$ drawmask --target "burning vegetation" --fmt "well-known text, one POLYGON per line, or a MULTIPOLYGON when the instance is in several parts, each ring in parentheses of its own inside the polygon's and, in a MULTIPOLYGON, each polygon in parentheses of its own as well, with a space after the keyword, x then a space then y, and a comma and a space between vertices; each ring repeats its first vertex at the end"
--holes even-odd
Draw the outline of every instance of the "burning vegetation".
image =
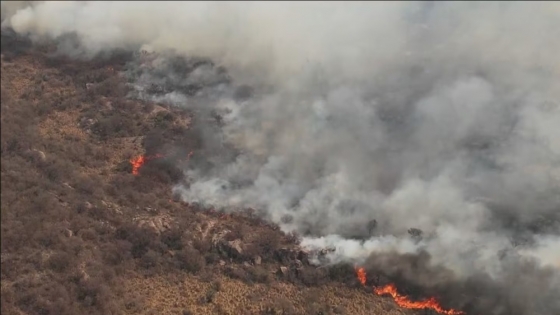
POLYGON ((130 160, 130 162, 132 166, 132 174, 134 175, 138 175, 139 173, 139 169, 148 161, 161 158, 165 157, 161 154, 155 154, 157 155, 150 156, 146 156, 142 155, 137 157, 130 160))
MULTIPOLYGON (((458 310, 450 309, 446 309, 442 307, 435 297, 431 297, 425 300, 419 301, 413 301, 408 297, 399 293, 395 284, 389 284, 373 288, 373 292, 379 296, 390 295, 396 304, 401 307, 407 309, 411 309, 432 310, 445 315, 463 315, 467 313, 458 310)), ((367 278, 365 269, 362 267, 356 267, 355 270, 357 279, 362 286, 366 286, 367 278)))
POLYGON ((412 301, 406 296, 399 294, 395 285, 393 284, 389 284, 382 287, 374 288, 374 293, 378 295, 384 295, 389 294, 398 306, 408 309, 424 309, 433 310, 441 314, 452 315, 461 315, 465 313, 461 311, 450 309, 444 309, 438 302, 435 297, 431 297, 426 300, 422 301, 412 301))
MULTIPOLYGON (((134 176, 139 175, 139 171, 142 166, 148 161, 160 159, 166 157, 166 155, 157 153, 159 154, 149 155, 150 156, 142 155, 138 156, 129 160, 131 167, 131 172, 134 176)), ((189 160, 193 155, 195 151, 190 151, 187 155, 185 159, 178 159, 179 162, 185 162, 189 160)))

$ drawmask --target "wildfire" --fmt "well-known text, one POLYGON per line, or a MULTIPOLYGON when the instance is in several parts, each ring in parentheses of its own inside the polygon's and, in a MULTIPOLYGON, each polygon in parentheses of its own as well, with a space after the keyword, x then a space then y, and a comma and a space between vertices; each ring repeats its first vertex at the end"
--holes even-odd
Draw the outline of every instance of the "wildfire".
POLYGON ((366 283, 366 273, 364 268, 360 267, 361 268, 356 268, 356 274, 359 281, 364 287, 366 283))
POLYGON ((464 312, 452 309, 447 310, 440 306, 440 305, 434 297, 430 297, 429 299, 422 301, 410 301, 407 296, 400 295, 397 291, 395 285, 390 284, 380 288, 374 288, 374 292, 378 295, 388 294, 391 295, 395 302, 401 307, 409 309, 431 309, 436 311, 442 314, 451 315, 458 315, 465 314, 464 312))
MULTIPOLYGON (((442 314, 449 315, 464 315, 465 313, 461 311, 452 309, 447 310, 442 307, 434 297, 430 297, 429 299, 422 301, 412 301, 406 296, 399 294, 395 285, 393 284, 389 284, 383 287, 375 288, 373 290, 375 294, 380 295, 388 294, 392 297, 396 304, 403 308, 410 309, 430 309, 442 314)), ((366 280, 366 273, 364 268, 360 267, 361 268, 355 268, 357 277, 361 284, 365 286, 366 280)))
POLYGON ((145 164, 146 161, 155 159, 160 158, 164 157, 163 156, 162 154, 155 154, 157 155, 149 156, 144 156, 144 155, 131 159, 130 162, 132 166, 132 174, 134 175, 138 175, 140 167, 145 164))
MULTIPOLYGON (((132 158, 129 162, 131 163, 132 167, 132 173, 133 175, 137 175, 139 174, 139 170, 147 161, 164 157, 164 155, 162 154, 156 154, 152 156, 146 156, 142 155, 135 158, 132 158)), ((188 161, 193 156, 194 152, 195 151, 191 151, 187 154, 186 161, 188 161)), ((181 160, 184 161, 186 160, 181 160)))

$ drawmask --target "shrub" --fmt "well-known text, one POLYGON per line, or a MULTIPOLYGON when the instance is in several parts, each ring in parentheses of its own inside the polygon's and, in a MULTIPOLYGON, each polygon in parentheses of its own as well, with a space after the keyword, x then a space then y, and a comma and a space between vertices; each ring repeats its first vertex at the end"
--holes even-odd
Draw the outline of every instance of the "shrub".
POLYGON ((132 244, 125 240, 118 240, 114 243, 110 243, 102 245, 101 251, 103 254, 103 259, 107 264, 115 266, 120 264, 128 258, 126 253, 130 253, 132 248, 132 244))
POLYGON ((254 282, 268 284, 272 282, 273 278, 272 274, 267 270, 263 267, 257 266, 258 267, 250 268, 249 271, 250 279, 254 282))
POLYGON ((298 277, 304 285, 311 286, 315 286, 323 284, 328 280, 325 273, 321 271, 325 269, 318 269, 314 267, 303 267, 305 268, 301 268, 298 272, 298 277))
POLYGON ((205 265, 205 261, 199 251, 193 248, 187 247, 177 253, 175 256, 179 264, 179 268, 186 270, 191 273, 198 273, 205 265))
POLYGON ((174 250, 180 250, 183 248, 182 237, 182 232, 178 229, 170 229, 172 230, 165 231, 161 234, 160 238, 161 240, 169 249, 174 250))
POLYGON ((244 255, 251 259, 256 256, 260 256, 264 259, 272 257, 280 245, 281 239, 280 232, 266 229, 262 231, 258 238, 255 239, 248 247, 244 255))
POLYGON ((249 275, 244 269, 231 267, 226 270, 225 274, 231 278, 241 280, 245 282, 249 282, 250 284, 251 280, 249 275))
POLYGON ((160 265, 160 255, 154 251, 152 250, 148 250, 142 257, 140 261, 140 266, 146 269, 149 269, 154 268, 160 265))
POLYGON ((348 283, 355 280, 355 273, 354 269, 350 264, 344 263, 341 263, 330 266, 328 269, 328 275, 331 280, 336 281, 347 283, 348 283))
POLYGON ((140 258, 147 252, 152 241, 155 237, 155 233, 153 231, 143 228, 137 226, 133 224, 125 224, 117 229, 116 234, 117 238, 129 241, 131 244, 131 251, 132 257, 136 258, 140 258))
POLYGON ((56 252, 49 257, 47 264, 50 269, 56 272, 65 272, 73 263, 75 258, 65 252, 56 252))

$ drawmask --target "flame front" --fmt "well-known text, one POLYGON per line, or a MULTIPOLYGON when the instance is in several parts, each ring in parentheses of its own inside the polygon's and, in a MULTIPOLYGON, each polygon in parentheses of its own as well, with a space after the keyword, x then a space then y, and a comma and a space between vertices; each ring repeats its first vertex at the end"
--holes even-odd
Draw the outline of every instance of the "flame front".
POLYGON ((391 295, 395 302, 401 307, 409 309, 431 309, 436 311, 442 314, 451 315, 458 315, 465 314, 464 312, 452 309, 447 310, 440 306, 440 305, 433 296, 427 300, 423 301, 413 301, 409 300, 407 296, 400 295, 397 291, 397 289, 394 284, 390 284, 383 287, 378 288, 374 288, 375 294, 380 295, 387 294, 391 295))
MULTIPOLYGON (((397 290, 396 286, 394 284, 390 284, 385 286, 377 288, 374 288, 374 293, 378 295, 388 294, 392 297, 396 304, 403 308, 410 309, 431 309, 439 313, 447 315, 461 315, 465 314, 464 312, 452 309, 447 310, 442 307, 441 306, 434 297, 432 297, 424 301, 412 301, 406 296, 400 295, 397 290)), ((355 269, 357 277, 360 283, 365 286, 367 280, 366 275, 365 269, 362 267, 356 267, 355 269)))
POLYGON ((132 174, 134 175, 138 175, 140 167, 145 164, 146 161, 155 159, 160 158, 164 157, 163 156, 162 154, 157 154, 155 155, 146 157, 144 155, 131 159, 130 162, 132 166, 132 174))
MULTIPOLYGON (((139 170, 147 161, 164 157, 164 155, 162 154, 156 154, 152 156, 146 156, 142 155, 135 158, 130 159, 130 161, 129 161, 132 166, 132 173, 133 175, 137 175, 139 174, 139 170)), ((193 156, 194 152, 195 151, 190 151, 187 155, 186 160, 188 161, 193 156)))
POLYGON ((143 156, 139 156, 139 157, 131 159, 130 162, 132 166, 132 174, 134 175, 138 175, 140 167, 145 163, 145 157, 143 156))
POLYGON ((359 281, 364 287, 366 283, 366 273, 364 268, 362 267, 358 268, 356 268, 356 274, 359 281))

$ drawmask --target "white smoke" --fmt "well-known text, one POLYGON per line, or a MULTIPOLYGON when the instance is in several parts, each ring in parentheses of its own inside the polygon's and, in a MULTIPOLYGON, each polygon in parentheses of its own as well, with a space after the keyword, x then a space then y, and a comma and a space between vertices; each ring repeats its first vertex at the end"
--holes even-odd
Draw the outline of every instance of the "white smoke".
MULTIPOLYGON (((106 49, 144 46, 156 51, 174 50, 181 54, 208 57, 229 69, 236 82, 258 86, 255 98, 239 101, 224 97, 207 106, 225 110, 223 137, 243 152, 235 161, 216 165, 209 171, 190 170, 187 174, 193 184, 174 188, 187 200, 222 207, 254 206, 265 210, 271 219, 286 229, 306 233, 305 246, 337 246, 335 259, 363 259, 373 251, 396 250, 405 253, 423 248, 437 261, 465 276, 482 270, 498 276, 501 266, 497 253, 509 249, 550 266, 560 264, 559 216, 560 198, 560 5, 555 2, 486 2, 482 3, 364 2, 96 2, 48 1, 10 11, 2 25, 35 37, 55 37, 74 32, 82 41, 85 53, 92 54, 106 49), (516 251, 511 241, 520 229, 531 234, 532 245, 516 251), (379 225, 365 243, 350 237, 368 234, 366 224, 374 218, 379 225), (413 243, 406 234, 409 228, 422 229, 423 240, 413 243), (538 221, 544 228, 523 228, 538 221)), ((170 93, 167 98, 170 103, 185 104, 186 99, 170 93)))

